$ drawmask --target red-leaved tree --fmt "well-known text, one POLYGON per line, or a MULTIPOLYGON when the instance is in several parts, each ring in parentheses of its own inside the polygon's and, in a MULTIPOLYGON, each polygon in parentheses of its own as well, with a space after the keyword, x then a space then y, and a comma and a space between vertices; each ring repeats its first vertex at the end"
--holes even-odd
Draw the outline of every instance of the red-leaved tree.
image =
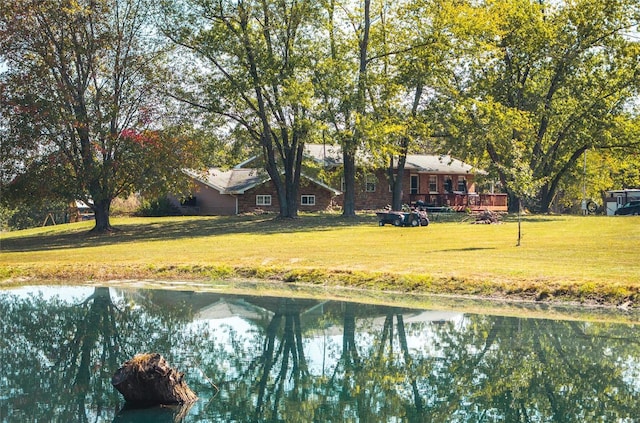
POLYGON ((0 7, 0 54, 4 69, 0 69, 0 106, 5 128, 3 159, 13 164, 3 177, 4 190, 17 198, 28 199, 36 195, 83 200, 92 206, 96 218, 94 232, 111 231, 110 208, 113 199, 133 192, 166 189, 181 176, 181 167, 193 166, 197 150, 173 130, 165 130, 172 124, 165 119, 166 110, 156 88, 162 83, 162 65, 165 55, 155 37, 151 23, 154 3, 148 0, 15 0, 0 7))

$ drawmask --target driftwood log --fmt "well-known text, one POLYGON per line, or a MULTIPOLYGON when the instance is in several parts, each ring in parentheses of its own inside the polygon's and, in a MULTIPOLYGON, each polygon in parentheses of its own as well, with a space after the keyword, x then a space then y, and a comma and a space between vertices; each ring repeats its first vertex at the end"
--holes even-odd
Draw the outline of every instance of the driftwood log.
POLYGON ((112 384, 124 397, 127 403, 138 405, 169 404, 182 404, 194 402, 197 398, 195 394, 187 385, 183 378, 184 374, 169 366, 166 360, 160 354, 149 353, 145 354, 139 354, 123 364, 115 373, 112 378, 112 384))

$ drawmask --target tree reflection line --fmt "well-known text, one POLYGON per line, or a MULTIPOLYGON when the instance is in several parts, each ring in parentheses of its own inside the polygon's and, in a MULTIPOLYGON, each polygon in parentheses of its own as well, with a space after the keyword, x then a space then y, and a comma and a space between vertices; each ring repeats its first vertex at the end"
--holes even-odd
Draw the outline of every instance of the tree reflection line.
MULTIPOLYGON (((80 305, 69 306, 32 299, 29 307, 1 297, 3 310, 9 310, 1 324, 0 358, 4 363, 27 363, 40 355, 53 358, 51 368, 58 369, 40 386, 26 386, 20 379, 25 370, 14 370, 11 364, 6 367, 8 392, 25 392, 39 398, 62 398, 66 383, 74 383, 74 401, 54 410, 28 410, 35 419, 86 421, 97 416, 104 416, 121 406, 119 399, 101 379, 128 357, 125 352, 161 347, 176 355, 192 355, 204 378, 207 374, 224 381, 221 387, 225 393, 199 413, 233 417, 239 421, 305 421, 301 414, 310 413, 314 421, 375 420, 400 417, 407 422, 504 420, 522 422, 542 417, 561 422, 630 418, 639 415, 640 374, 633 373, 633 363, 640 364, 640 354, 636 327, 468 315, 457 321, 406 323, 407 310, 343 303, 327 303, 320 319, 334 319, 343 332, 334 352, 336 357, 328 369, 329 377, 310 373, 305 340, 320 323, 319 318, 310 319, 306 311, 321 302, 280 299, 271 304, 273 315, 263 326, 253 323, 256 338, 261 338, 256 350, 226 352, 213 347, 208 334, 186 330, 195 312, 175 304, 158 307, 159 292, 145 293, 133 303, 130 297, 119 305, 114 303, 107 288, 98 288, 80 305), (408 337, 416 334, 428 337, 418 345, 408 337), (379 316, 384 319, 382 326, 364 324, 379 316), (14 330, 17 346, 4 342, 14 330), (38 305, 43 314, 34 320, 30 315, 38 305), (226 360, 233 366, 228 370, 215 367, 226 360), (226 380, 224 371, 237 375, 226 380)), ((15 410, 12 405, 0 411, 7 416, 15 410)))

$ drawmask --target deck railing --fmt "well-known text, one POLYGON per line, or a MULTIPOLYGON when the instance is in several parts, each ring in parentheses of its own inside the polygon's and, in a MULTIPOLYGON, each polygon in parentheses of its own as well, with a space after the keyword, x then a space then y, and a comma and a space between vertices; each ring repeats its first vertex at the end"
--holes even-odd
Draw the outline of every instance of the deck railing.
POLYGON ((507 194, 496 194, 452 192, 440 194, 426 193, 410 194, 410 203, 414 205, 417 201, 421 201, 430 207, 449 207, 458 210, 466 208, 473 210, 482 210, 487 209, 495 211, 507 211, 507 194))

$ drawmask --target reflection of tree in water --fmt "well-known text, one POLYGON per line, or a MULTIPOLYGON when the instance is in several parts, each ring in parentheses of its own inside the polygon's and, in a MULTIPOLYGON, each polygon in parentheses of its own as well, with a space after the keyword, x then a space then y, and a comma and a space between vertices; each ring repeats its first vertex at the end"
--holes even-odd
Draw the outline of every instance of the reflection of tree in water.
POLYGON ((327 380, 317 384, 316 395, 323 399, 313 413, 313 421, 383 421, 405 415, 400 408, 401 394, 396 389, 399 380, 404 380, 407 369, 403 361, 410 360, 402 316, 399 310, 386 307, 375 307, 342 302, 339 312, 343 328, 340 347, 331 349, 335 365, 327 380), (381 312, 385 313, 381 324, 377 317, 381 312))
POLYGON ((295 401, 304 401, 309 393, 304 386, 305 380, 308 376, 307 365, 303 349, 302 329, 300 322, 300 316, 302 309, 300 302, 286 298, 278 308, 266 330, 262 355, 249 367, 249 373, 257 372, 257 403, 255 409, 255 420, 259 421, 266 415, 265 408, 271 408, 273 412, 272 416, 278 416, 278 406, 285 390, 285 383, 288 379, 291 385, 288 389, 288 399, 295 401), (271 373, 275 370, 275 375, 271 373))
POLYGON ((409 417, 406 407, 421 411, 422 401, 418 391, 416 375, 413 370, 414 363, 408 345, 403 316, 400 310, 389 308, 385 310, 384 320, 381 326, 370 323, 368 330, 373 337, 367 346, 361 343, 359 353, 357 342, 356 312, 358 308, 355 304, 345 304, 344 313, 344 331, 342 352, 331 381, 335 385, 335 381, 342 377, 339 397, 342 405, 333 414, 332 419, 340 419, 355 413, 357 417, 363 421, 382 421, 400 416, 409 417), (407 382, 413 393, 414 407, 405 403, 404 386, 407 382))
POLYGON ((609 337, 599 337, 594 333, 587 334, 592 325, 585 323, 582 331, 575 322, 565 322, 480 316, 468 316, 459 330, 441 332, 441 342, 447 346, 438 362, 439 371, 431 372, 420 386, 426 403, 424 412, 436 421, 501 421, 520 422, 546 420, 557 422, 611 421, 640 415, 637 372, 634 386, 622 370, 626 367, 624 363, 630 360, 637 366, 639 355, 638 343, 609 337))
POLYGON ((11 401, 1 413, 0 417, 7 417, 11 421, 103 421, 111 418, 121 399, 110 383, 111 376, 121 363, 135 353, 157 346, 158 320, 148 319, 144 310, 127 301, 113 302, 109 288, 97 287, 90 296, 79 303, 70 303, 59 298, 45 299, 42 295, 23 298, 8 296, 0 297, 3 314, 0 323, 0 359, 3 364, 3 380, 0 384, 2 391, 11 393, 11 401), (29 407, 21 407, 20 398, 28 399, 29 407))
MULTIPOLYGON (((283 300, 271 320, 252 334, 254 349, 240 348, 243 343, 236 343, 236 353, 220 353, 219 359, 236 365, 215 406, 223 416, 232 416, 241 420, 286 421, 384 421, 399 418, 409 422, 524 421, 540 420, 569 421, 597 420, 597 416, 629 417, 637 414, 638 374, 635 370, 636 385, 628 376, 638 362, 639 352, 637 341, 631 335, 600 337, 593 331, 601 325, 470 315, 451 321, 443 320, 406 323, 407 311, 345 303, 327 305, 321 318, 302 329, 299 322, 300 310, 283 300), (303 336, 318 337, 321 319, 339 324, 342 330, 339 343, 328 347, 321 374, 306 371, 303 336), (243 358, 236 361, 224 357, 241 354, 243 358), (252 417, 241 418, 249 409, 252 417)), ((628 327, 611 325, 605 331, 610 334, 628 327)))
POLYGON ((316 410, 315 421, 342 420, 351 416, 364 421, 384 421, 401 416, 405 421, 428 422, 506 421, 513 422, 539 421, 578 422, 585 421, 631 419, 640 414, 638 403, 640 388, 638 337, 628 334, 614 335, 624 326, 509 318, 471 315, 458 322, 425 322, 407 327, 402 311, 388 310, 382 326, 373 324, 365 331, 374 336, 365 342, 356 340, 353 306, 346 305, 344 312, 344 331, 342 353, 333 375, 323 389, 324 405, 316 410), (407 333, 422 334, 421 344, 410 346, 407 333), (598 332, 608 333, 598 337, 598 332))
POLYGON ((111 299, 109 289, 97 287, 91 296, 78 306, 79 311, 77 315, 75 333, 69 332, 70 342, 61 344, 58 355, 59 359, 55 362, 53 367, 62 370, 63 377, 67 380, 73 380, 72 392, 76 395, 77 407, 74 414, 80 417, 79 421, 88 421, 86 402, 88 392, 92 391, 91 380, 92 373, 97 373, 101 376, 93 379, 97 382, 108 377, 110 370, 118 367, 120 356, 119 347, 122 343, 117 329, 116 314, 116 309, 111 299))
MULTIPOLYGON (((0 360, 2 367, 0 394, 7 396, 0 405, 0 421, 110 421, 123 403, 109 382, 114 368, 138 351, 163 350, 173 365, 184 365, 190 357, 189 383, 202 399, 191 409, 189 418, 213 421, 377 421, 400 420, 409 422, 552 421, 632 421, 640 412, 640 349, 637 326, 522 319, 476 315, 459 315, 453 320, 429 320, 406 310, 354 304, 291 299, 226 298, 261 312, 238 326, 221 327, 219 323, 189 324, 195 308, 202 308, 224 298, 214 294, 194 295, 156 291, 129 291, 122 297, 112 297, 108 289, 100 288, 76 305, 57 299, 0 297, 0 360), (221 387, 220 394, 210 401, 213 390, 195 370, 200 370, 221 387), (71 386, 73 401, 67 397, 71 386)), ((121 414, 118 421, 136 421, 137 416, 121 414)))
POLYGON ((88 421, 87 402, 99 405, 93 412, 100 414, 99 404, 113 402, 114 397, 108 398, 112 390, 101 381, 102 377, 91 377, 96 374, 101 375, 117 362, 119 340, 114 321, 114 310, 108 289, 96 288, 91 296, 80 304, 73 305, 59 300, 47 301, 40 297, 3 303, 10 310, 3 320, 3 339, 9 326, 15 328, 11 337, 12 349, 2 348, 3 352, 11 350, 16 361, 2 360, 4 364, 10 362, 20 369, 18 373, 4 372, 14 376, 8 383, 11 390, 19 390, 36 402, 37 406, 17 410, 18 416, 30 420, 44 419, 74 421, 88 421), (70 393, 74 398, 73 404, 60 397, 70 393), (66 404, 64 408, 51 404, 66 404), (20 374, 31 372, 35 374, 20 374))
MULTIPOLYGON (((241 299, 230 295, 224 303, 233 308, 241 309, 247 314, 242 318, 252 328, 248 331, 239 331, 229 323, 202 324, 197 326, 189 343, 195 364, 220 388, 220 394, 205 406, 217 415, 217 419, 245 421, 308 421, 308 415, 301 405, 309 402, 310 382, 307 360, 304 351, 304 336, 301 314, 319 302, 297 299, 252 297, 241 299), (209 340, 204 344, 203 337, 209 340)), ((208 390, 203 386, 201 392, 208 390)))

